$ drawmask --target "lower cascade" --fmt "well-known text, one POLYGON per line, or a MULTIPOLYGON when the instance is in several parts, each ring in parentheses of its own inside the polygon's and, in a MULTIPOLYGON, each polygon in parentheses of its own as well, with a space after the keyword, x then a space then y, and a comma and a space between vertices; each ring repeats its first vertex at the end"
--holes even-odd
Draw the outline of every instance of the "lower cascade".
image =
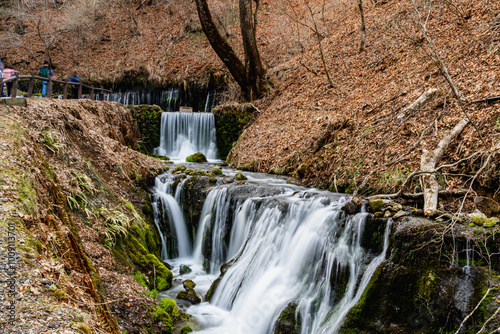
MULTIPOLYGON (((337 333, 350 309, 357 304, 375 271, 385 259, 388 247, 391 219, 387 223, 380 253, 363 246, 363 235, 369 214, 363 211, 353 215, 346 214, 342 208, 350 198, 342 195, 290 185, 281 180, 247 172, 248 180, 245 184, 220 184, 213 187, 206 196, 195 235, 191 240, 187 235, 185 222, 179 214, 183 196, 177 196, 185 183, 171 174, 157 177, 153 205, 160 209, 155 211, 157 224, 165 244, 165 226, 169 226, 169 235, 176 236, 178 251, 168 253, 164 251, 164 261, 178 265, 190 265, 194 271, 177 276, 177 279, 191 279, 197 284, 197 291, 204 294, 210 285, 207 296, 208 301, 189 306, 186 312, 194 316, 203 327, 198 333, 239 333, 258 334, 287 332, 304 334, 337 333), (173 254, 174 259, 168 259, 169 254, 173 254), (164 216, 169 222, 161 221, 164 216)), ((235 173, 224 169, 224 174, 235 173)))
POLYGON ((207 158, 213 160, 217 159, 215 120, 214 115, 210 113, 178 112, 163 112, 161 120, 160 146, 155 150, 155 154, 167 156, 173 159, 185 161, 186 157, 194 153, 199 152, 203 153, 207 158))

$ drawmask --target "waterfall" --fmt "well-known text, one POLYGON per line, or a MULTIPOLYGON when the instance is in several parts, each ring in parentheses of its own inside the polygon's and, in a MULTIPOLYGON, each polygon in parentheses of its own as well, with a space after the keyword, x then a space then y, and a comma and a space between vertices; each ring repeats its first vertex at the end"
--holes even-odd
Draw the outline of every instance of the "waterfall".
POLYGON ((168 259, 167 240, 161 223, 167 221, 169 225, 169 229, 175 233, 176 238, 171 238, 169 239, 178 250, 178 256, 182 258, 185 257, 190 256, 192 252, 190 240, 183 214, 181 209, 176 199, 172 196, 173 190, 174 178, 166 176, 161 177, 163 178, 157 177, 155 180, 155 185, 152 202, 155 216, 155 223, 162 240, 162 249, 161 254, 162 260, 168 259))
POLYGON ((208 159, 217 159, 215 120, 213 113, 193 113, 163 112, 161 119, 161 123, 160 146, 155 149, 155 154, 168 156, 172 159, 176 159, 185 160, 186 157, 194 153, 199 152, 203 153, 208 159))
POLYGON ((301 334, 337 333, 349 309, 357 304, 376 269, 385 259, 388 246, 391 222, 386 227, 382 254, 371 254, 361 246, 362 235, 368 213, 361 213, 346 218, 341 208, 346 199, 333 200, 307 191, 296 194, 289 192, 267 197, 251 197, 240 203, 232 201, 226 186, 215 187, 207 198, 200 223, 194 256, 208 261, 212 273, 222 263, 231 259, 232 264, 223 277, 210 303, 191 307, 188 311, 200 320, 207 328, 199 333, 272 333, 276 322, 284 308, 291 302, 296 303, 302 320, 301 334), (224 240, 230 229, 229 243, 224 240))
MULTIPOLYGON (((182 214, 179 206, 183 200, 183 182, 178 182, 174 200, 172 188, 175 176, 163 175, 157 178, 156 196, 168 213, 169 221, 174 227, 178 242, 180 261, 174 259, 172 263, 186 263, 186 252, 191 255, 187 263, 199 269, 196 277, 190 276, 196 282, 207 282, 207 276, 212 282, 222 263, 229 263, 210 302, 192 306, 186 311, 197 318, 203 329, 198 333, 209 334, 223 333, 262 334, 273 333, 283 311, 293 304, 295 315, 301 319, 299 330, 301 334, 327 334, 338 333, 347 314, 360 300, 374 273, 386 258, 392 221, 390 218, 386 224, 382 252, 378 254, 363 247, 363 234, 368 215, 364 210, 352 216, 346 215, 341 209, 349 197, 313 189, 309 190, 284 184, 270 186, 271 180, 262 178, 257 184, 228 184, 215 186, 209 193, 204 204, 192 253, 186 229, 180 226, 186 222, 174 212, 182 214), (200 272, 202 266, 209 271, 204 277, 200 272)), ((162 224, 158 222, 156 227, 161 228, 162 224)))

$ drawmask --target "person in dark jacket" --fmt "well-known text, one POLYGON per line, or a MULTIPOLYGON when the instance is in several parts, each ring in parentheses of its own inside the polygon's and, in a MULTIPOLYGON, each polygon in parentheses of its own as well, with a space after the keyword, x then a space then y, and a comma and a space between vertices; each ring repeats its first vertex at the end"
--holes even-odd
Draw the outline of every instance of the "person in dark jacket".
MULTIPOLYGON (((77 99, 78 97, 78 91, 79 87, 80 86, 72 84, 74 85, 71 85, 71 98, 73 99, 77 99)), ((69 81, 71 83, 79 83, 81 82, 81 78, 78 77, 76 72, 72 72, 74 73, 70 76, 69 81)))
MULTIPOLYGON (((49 64, 49 63, 46 59, 43 66, 39 69, 38 75, 44 78, 53 78, 54 74, 52 69, 49 64)), ((46 97, 47 91, 48 81, 46 80, 42 80, 42 97, 46 97)))

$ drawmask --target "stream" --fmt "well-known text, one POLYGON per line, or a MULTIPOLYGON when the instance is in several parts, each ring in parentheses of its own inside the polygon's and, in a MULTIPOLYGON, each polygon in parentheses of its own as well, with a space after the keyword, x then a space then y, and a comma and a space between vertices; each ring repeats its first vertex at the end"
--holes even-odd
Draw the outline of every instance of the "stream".
MULTIPOLYGON (((155 222, 162 238, 162 260, 170 264, 174 275, 174 287, 159 294, 161 298, 174 298, 183 288, 181 282, 188 278, 196 283, 195 290, 203 300, 213 282, 219 277, 221 264, 228 263, 210 302, 206 301, 196 305, 177 299, 180 307, 198 320, 202 328, 198 333, 240 333, 257 334, 274 333, 279 325, 278 321, 285 308, 295 319, 295 332, 306 334, 337 333, 350 309, 359 301, 377 267, 386 259, 392 220, 387 220, 382 250, 379 254, 362 247, 362 238, 368 215, 363 208, 358 214, 348 215, 341 209, 351 198, 346 195, 288 184, 286 178, 259 173, 245 172, 246 182, 233 182, 236 170, 222 168, 223 176, 217 178, 217 182, 209 187, 197 226, 189 228, 183 213, 186 178, 168 172, 157 177, 152 200, 155 209, 155 222), (174 234, 176 238, 166 238, 165 225, 174 234), (188 266, 192 272, 180 273, 180 266, 188 266)), ((162 120, 162 142, 157 152, 179 158, 175 164, 186 164, 188 168, 208 170, 216 165, 215 135, 209 129, 212 125, 199 114, 179 113, 164 113, 162 120), (184 155, 200 151, 213 161, 205 164, 181 163, 184 155), (189 147, 183 151, 178 148, 189 147)))

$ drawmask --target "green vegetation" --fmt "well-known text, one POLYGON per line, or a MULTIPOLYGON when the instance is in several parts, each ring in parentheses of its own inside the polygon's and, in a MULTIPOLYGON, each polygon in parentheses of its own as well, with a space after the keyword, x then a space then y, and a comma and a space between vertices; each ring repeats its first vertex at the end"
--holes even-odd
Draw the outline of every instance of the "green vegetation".
POLYGON ((215 117, 215 123, 217 134, 216 142, 219 155, 219 158, 223 160, 227 157, 234 144, 240 136, 245 128, 251 125, 256 120, 255 109, 251 104, 246 103, 244 104, 229 104, 218 106, 213 110, 215 117))
POLYGON ((207 162, 207 158, 206 157, 203 153, 199 152, 198 152, 194 154, 189 156, 186 158, 186 162, 193 162, 200 163, 207 162))
POLYGON ((244 176, 242 172, 238 172, 235 176, 235 180, 239 181, 243 180, 247 180, 247 177, 245 175, 244 176))
MULTIPOLYGON (((137 125, 140 136, 139 151, 146 154, 151 154, 154 148, 158 147, 160 144, 161 112, 163 112, 159 106, 155 105, 152 106, 148 105, 141 105, 137 106, 129 106, 133 116, 137 121, 137 125)), ((166 160, 170 160, 167 157, 166 160)))

